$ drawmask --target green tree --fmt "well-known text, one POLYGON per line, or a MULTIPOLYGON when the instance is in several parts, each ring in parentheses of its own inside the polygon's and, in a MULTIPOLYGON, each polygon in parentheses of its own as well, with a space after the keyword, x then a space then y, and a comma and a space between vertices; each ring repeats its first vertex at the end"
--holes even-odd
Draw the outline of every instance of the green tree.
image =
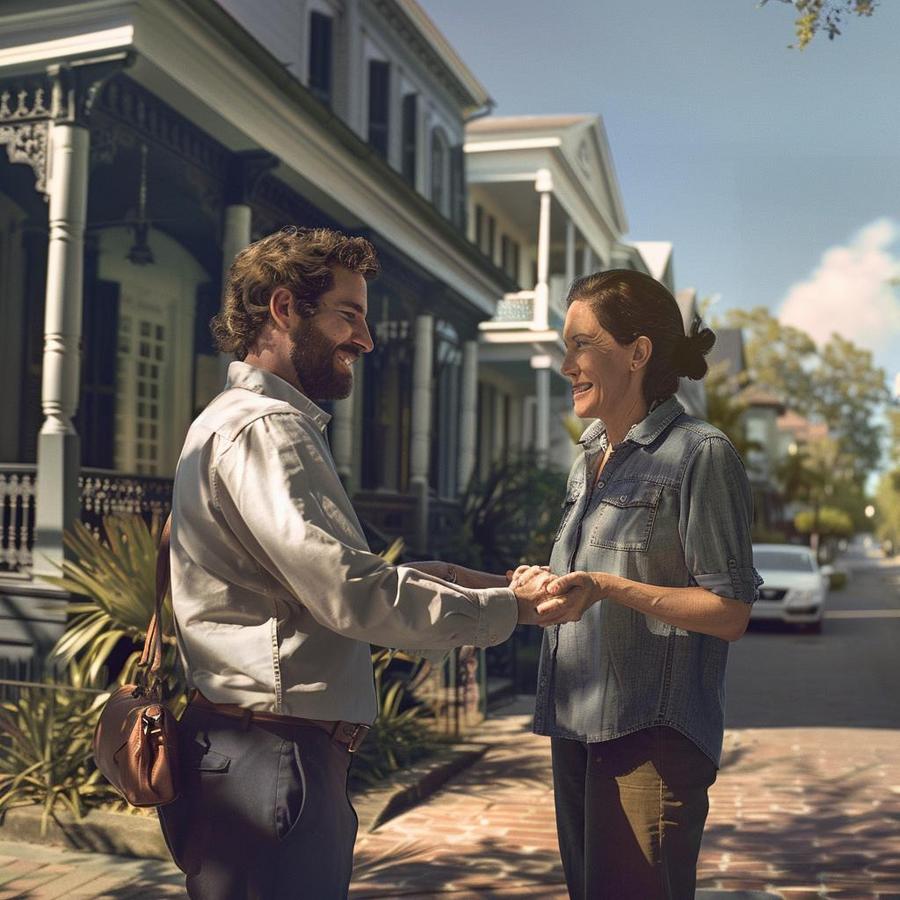
POLYGON ((845 537, 853 534, 853 524, 849 516, 843 511, 833 507, 827 506, 814 510, 808 510, 800 512, 796 515, 794 524, 798 531, 805 534, 817 534, 822 537, 845 537))
POLYGON ((889 470, 882 475, 877 486, 875 496, 876 517, 875 522, 875 531, 877 536, 884 544, 889 553, 897 553, 900 549, 900 407, 888 410, 889 440, 887 455, 889 470))
MULTIPOLYGON (((797 400, 806 403, 813 393, 813 382, 811 373, 816 361, 816 345, 810 336, 804 331, 782 323, 765 307, 757 307, 751 310, 733 309, 726 314, 724 321, 725 327, 740 328, 744 333, 749 382, 771 391, 792 405, 797 400)), ((794 406, 802 411, 803 406, 794 406)))
POLYGON ((878 467, 881 457, 881 440, 883 429, 876 417, 879 409, 889 398, 885 371, 874 364, 873 354, 834 333, 820 353, 820 363, 813 372, 814 399, 813 408, 817 417, 827 423, 831 432, 836 435, 845 454, 849 455, 854 471, 860 480, 864 480, 872 470, 878 467))
MULTIPOLYGON (((780 0, 780 2, 793 5, 798 13, 795 23, 796 44, 790 46, 799 49, 804 49, 813 39, 818 31, 824 31, 830 40, 841 34, 840 27, 842 21, 846 16, 870 17, 878 4, 878 0, 780 0)), ((765 5, 769 0, 760 0, 759 6, 765 5)))
POLYGON ((824 422, 840 442, 840 448, 847 456, 857 481, 862 482, 871 470, 877 467, 880 459, 882 429, 877 420, 877 414, 888 397, 885 371, 875 365, 872 353, 835 334, 820 351, 810 336, 800 329, 782 323, 763 306, 750 310, 730 310, 723 321, 726 326, 740 328, 744 331, 749 381, 773 392, 790 407, 813 419, 824 422))

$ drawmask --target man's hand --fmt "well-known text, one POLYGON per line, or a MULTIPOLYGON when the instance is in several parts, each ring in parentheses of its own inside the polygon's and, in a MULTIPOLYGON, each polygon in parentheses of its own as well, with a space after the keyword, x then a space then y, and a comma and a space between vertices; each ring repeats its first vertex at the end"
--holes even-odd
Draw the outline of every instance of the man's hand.
POLYGON ((546 585, 555 578, 545 567, 529 566, 522 566, 517 568, 512 575, 509 587, 515 592, 519 607, 519 624, 544 624, 543 618, 539 615, 537 607, 540 602, 547 600, 549 596, 546 592, 546 585))
POLYGON ((538 603, 537 611, 540 615, 539 623, 544 626, 580 621, 586 610, 601 598, 604 592, 603 585, 604 573, 590 573, 582 571, 576 571, 551 580, 545 585, 548 598, 538 603))

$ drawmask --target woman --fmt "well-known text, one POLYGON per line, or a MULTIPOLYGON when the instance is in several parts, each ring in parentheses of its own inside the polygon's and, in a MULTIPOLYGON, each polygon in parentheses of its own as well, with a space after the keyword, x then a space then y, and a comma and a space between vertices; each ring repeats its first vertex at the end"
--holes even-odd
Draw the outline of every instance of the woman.
POLYGON ((708 810, 707 788, 715 781, 723 737, 724 680, 728 643, 743 635, 760 580, 752 565, 750 488, 741 462, 728 438, 709 424, 687 416, 675 396, 680 376, 702 379, 715 335, 696 321, 686 336, 677 302, 668 290, 649 276, 626 270, 612 270, 575 280, 568 297, 563 373, 571 380, 575 415, 598 419, 582 436, 583 455, 574 463, 548 570, 523 566, 515 573, 514 586, 541 579, 550 597, 538 606, 545 627, 533 730, 551 737, 558 835, 571 898, 693 898, 702 832, 708 810))

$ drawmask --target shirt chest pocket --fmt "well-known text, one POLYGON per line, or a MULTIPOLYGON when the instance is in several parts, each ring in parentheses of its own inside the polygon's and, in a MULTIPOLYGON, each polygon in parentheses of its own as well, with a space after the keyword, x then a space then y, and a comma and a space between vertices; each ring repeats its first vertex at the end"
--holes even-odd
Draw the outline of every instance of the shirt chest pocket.
POLYGON ((571 517, 575 507, 582 494, 583 488, 583 484, 577 484, 571 488, 562 504, 562 512, 558 528, 555 536, 554 541, 558 541, 562 534, 571 517))
POLYGON ((622 482, 610 484, 606 494, 600 501, 594 514, 589 542, 592 547, 628 551, 644 551, 648 549, 654 523, 659 507, 662 491, 662 485, 643 482, 622 482))

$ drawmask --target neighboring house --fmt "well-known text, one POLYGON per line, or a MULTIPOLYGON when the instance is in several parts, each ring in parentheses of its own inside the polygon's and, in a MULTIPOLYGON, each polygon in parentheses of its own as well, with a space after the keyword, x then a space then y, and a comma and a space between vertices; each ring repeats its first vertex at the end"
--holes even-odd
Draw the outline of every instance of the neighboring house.
POLYGON ((338 468, 372 529, 404 537, 416 552, 439 549, 458 513, 457 494, 476 460, 478 327, 516 282, 470 243, 465 234, 464 121, 490 108, 491 99, 413 0, 318 0, 289 4, 266 0, 126 0, 98 3, 22 0, 0 7, 0 357, 2 544, 0 631, 11 652, 29 653, 58 630, 59 615, 38 613, 37 599, 59 597, 38 578, 62 558, 61 534, 80 514, 96 525, 101 513, 115 509, 165 512, 178 450, 193 414, 221 388, 224 367, 212 346, 207 322, 218 309, 224 267, 249 241, 289 223, 331 225, 371 237, 380 253, 384 273, 370 290, 370 318, 378 349, 366 358, 352 399, 334 404, 331 437, 338 468))
POLYGON ((757 527, 768 530, 776 528, 782 520, 781 499, 777 476, 782 453, 777 420, 785 411, 784 403, 780 398, 752 383, 747 384, 747 363, 742 330, 734 328, 723 328, 716 331, 717 340, 708 357, 709 365, 724 368, 724 374, 734 380, 735 399, 745 407, 742 416, 744 436, 749 446, 742 456, 754 496, 754 520, 757 527))
MULTIPOLYGON (((819 442, 829 437, 829 430, 826 423, 812 421, 790 409, 786 409, 778 418, 776 424, 778 453, 781 460, 802 453, 808 445, 819 442)), ((795 515, 808 506, 798 501, 783 504, 781 512, 782 521, 788 528, 792 528, 795 515)))
MULTIPOLYGON (((704 420, 707 414, 707 406, 705 384, 704 380, 694 381, 682 377, 677 396, 687 412, 691 415, 704 420)), ((690 288, 675 292, 675 296, 682 314, 682 319, 686 334, 688 334, 695 319, 701 313, 698 307, 697 290, 690 288)))

